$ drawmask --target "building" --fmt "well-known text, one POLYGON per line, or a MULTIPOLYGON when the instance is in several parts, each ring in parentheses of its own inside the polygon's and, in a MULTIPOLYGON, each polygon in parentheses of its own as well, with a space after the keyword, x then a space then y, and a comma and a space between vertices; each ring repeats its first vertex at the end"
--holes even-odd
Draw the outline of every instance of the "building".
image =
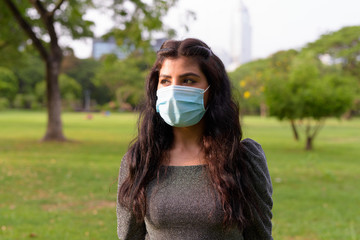
POLYGON ((242 64, 252 61, 251 47, 252 49, 252 30, 250 20, 250 15, 247 8, 243 3, 242 0, 236 0, 236 12, 232 18, 231 29, 231 62, 227 67, 230 72, 235 69, 242 64))
POLYGON ((168 39, 166 38, 157 38, 151 41, 151 45, 154 51, 157 52, 165 41, 168 39))
POLYGON ((92 57, 97 60, 101 58, 103 55, 108 54, 114 54, 120 59, 125 59, 127 55, 126 51, 122 49, 117 45, 116 40, 112 37, 111 37, 106 40, 102 39, 93 39, 92 50, 92 57))
POLYGON ((240 64, 243 64, 251 61, 252 59, 251 50, 252 44, 252 31, 251 27, 250 18, 248 10, 245 5, 241 4, 241 49, 240 60, 240 64))
MULTIPOLYGON (((122 47, 117 45, 116 40, 112 37, 110 37, 110 38, 106 40, 102 39, 95 39, 93 40, 92 49, 92 57, 97 60, 101 58, 103 55, 108 54, 115 54, 118 58, 119 59, 123 59, 127 57, 128 56, 128 52, 126 47, 122 48, 122 47)), ((159 50, 161 46, 166 40, 166 38, 156 38, 158 39, 154 39, 150 42, 151 46, 155 52, 159 50)))

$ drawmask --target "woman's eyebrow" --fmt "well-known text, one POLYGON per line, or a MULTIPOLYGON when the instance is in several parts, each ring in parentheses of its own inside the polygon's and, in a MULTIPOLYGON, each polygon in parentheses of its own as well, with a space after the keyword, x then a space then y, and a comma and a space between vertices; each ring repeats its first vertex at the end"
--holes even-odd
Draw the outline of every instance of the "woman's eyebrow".
POLYGON ((171 78, 171 76, 169 75, 164 74, 160 74, 159 77, 166 78, 171 78))
MULTIPOLYGON (((201 77, 199 75, 192 72, 188 72, 188 73, 181 74, 180 77, 182 78, 192 76, 199 78, 201 77)), ((159 77, 166 78, 171 78, 171 76, 169 75, 164 74, 160 74, 159 77)))
POLYGON ((199 78, 201 77, 197 74, 190 72, 189 73, 185 73, 180 75, 180 77, 184 78, 183 77, 193 76, 199 78))

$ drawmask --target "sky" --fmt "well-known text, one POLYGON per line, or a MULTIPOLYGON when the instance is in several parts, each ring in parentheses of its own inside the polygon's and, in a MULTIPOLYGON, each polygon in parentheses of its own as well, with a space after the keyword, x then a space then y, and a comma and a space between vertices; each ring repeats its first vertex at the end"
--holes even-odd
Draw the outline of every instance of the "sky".
MULTIPOLYGON (((308 43, 318 39, 321 35, 329 32, 336 31, 345 26, 360 25, 360 0, 242 0, 243 3, 247 8, 250 16, 250 21, 252 29, 252 59, 264 58, 280 50, 284 50, 292 48, 299 49, 308 43)), ((235 2, 240 0, 179 0, 178 4, 172 9, 164 19, 164 24, 173 28, 177 31, 177 39, 183 39, 187 37, 195 37, 204 41, 212 48, 215 53, 224 52, 231 52, 231 40, 236 30, 234 30, 233 16, 238 12, 235 2), (186 10, 195 12, 196 19, 187 18, 186 10), (189 31, 185 31, 185 23, 188 27, 189 31)), ((95 19, 96 27, 94 30, 96 36, 100 36, 105 33, 113 26, 110 18, 104 17, 95 12, 89 12, 86 17, 90 19, 95 19)), ((91 40, 82 40, 71 43, 76 55, 81 58, 89 57, 91 53, 91 40)))

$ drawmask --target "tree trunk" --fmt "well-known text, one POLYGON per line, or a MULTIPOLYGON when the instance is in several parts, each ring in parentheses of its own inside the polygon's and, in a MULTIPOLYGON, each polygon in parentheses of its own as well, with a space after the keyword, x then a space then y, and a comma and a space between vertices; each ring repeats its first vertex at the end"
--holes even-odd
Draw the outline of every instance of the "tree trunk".
POLYGON ((297 141, 299 141, 299 137, 298 132, 296 127, 295 122, 294 120, 290 120, 293 133, 294 139, 297 141))
POLYGON ((266 117, 267 115, 267 107, 265 103, 263 102, 261 102, 260 105, 260 113, 261 117, 266 117))
POLYGON ((61 100, 59 83, 58 78, 60 69, 61 59, 61 55, 55 53, 50 55, 48 60, 46 62, 46 84, 47 108, 48 118, 47 129, 45 135, 41 141, 67 141, 63 133, 62 123, 61 116, 61 100))
POLYGON ((308 151, 312 150, 313 148, 313 144, 312 143, 313 137, 311 137, 307 136, 306 143, 306 148, 304 148, 308 151))

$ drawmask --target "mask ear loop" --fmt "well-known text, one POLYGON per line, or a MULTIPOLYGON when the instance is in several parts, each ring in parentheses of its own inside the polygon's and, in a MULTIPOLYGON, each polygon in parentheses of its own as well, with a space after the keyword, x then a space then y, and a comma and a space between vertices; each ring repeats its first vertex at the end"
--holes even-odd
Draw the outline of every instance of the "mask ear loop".
MULTIPOLYGON (((211 85, 210 85, 204 90, 203 94, 209 89, 211 85)), ((205 110, 205 113, 208 109, 208 105, 205 110)), ((204 95, 203 96, 204 98, 204 95)))
POLYGON ((203 94, 204 93, 209 89, 211 85, 210 85, 204 90, 203 94))

